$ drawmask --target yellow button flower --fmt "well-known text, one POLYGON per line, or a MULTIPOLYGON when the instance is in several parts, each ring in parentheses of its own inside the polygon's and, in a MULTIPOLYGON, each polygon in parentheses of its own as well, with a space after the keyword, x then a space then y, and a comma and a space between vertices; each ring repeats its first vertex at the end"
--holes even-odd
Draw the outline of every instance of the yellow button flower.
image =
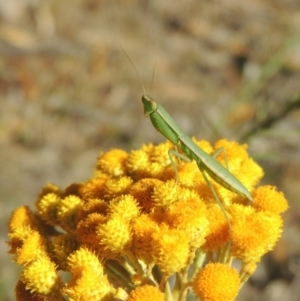
POLYGON ((227 265, 219 263, 209 263, 202 269, 198 273, 193 281, 193 287, 194 291, 198 298, 202 301, 233 301, 237 295, 239 290, 240 282, 239 276, 237 271, 233 268, 227 265))
POLYGON ((62 283, 56 272, 56 268, 54 263, 50 259, 46 254, 38 256, 40 257, 30 264, 26 266, 22 273, 21 277, 22 281, 26 284, 26 289, 27 289, 38 294, 53 296, 57 294, 59 289, 62 287, 62 283))
POLYGON ((126 301, 164 301, 166 300, 164 294, 155 287, 150 285, 146 285, 138 287, 130 293, 126 301))

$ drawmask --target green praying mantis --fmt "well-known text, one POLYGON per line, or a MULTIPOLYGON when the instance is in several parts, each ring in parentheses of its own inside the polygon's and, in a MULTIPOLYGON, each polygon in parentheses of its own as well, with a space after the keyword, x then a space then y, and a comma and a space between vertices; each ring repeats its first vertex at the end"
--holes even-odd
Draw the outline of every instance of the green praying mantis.
MULTIPOLYGON (((207 184, 211 190, 215 198, 230 226, 230 222, 225 210, 218 196, 207 175, 216 182, 225 188, 246 198, 253 202, 253 198, 247 188, 226 168, 215 159, 215 156, 223 149, 220 149, 212 156, 207 153, 203 150, 187 135, 184 132, 176 123, 166 110, 157 102, 145 93, 142 97, 142 101, 144 106, 144 115, 150 118, 153 125, 156 129, 159 132, 175 145, 176 149, 181 149, 185 156, 173 150, 169 150, 169 156, 177 176, 178 174, 177 170, 171 155, 175 155, 179 158, 189 162, 191 161, 195 161, 207 184)), ((123 49, 123 50, 140 78, 140 77, 135 67, 129 57, 123 49)), ((145 90, 142 81, 141 82, 144 92, 145 90)))
MULTIPOLYGON (((186 155, 184 156, 173 150, 169 150, 169 155, 172 163, 173 163, 171 155, 175 155, 181 159, 188 161, 195 161, 207 184, 212 192, 227 220, 229 223, 229 219, 221 202, 215 190, 206 174, 206 173, 216 182, 225 188, 242 196, 252 201, 253 201, 251 194, 243 184, 226 168, 216 160, 214 156, 211 156, 203 150, 187 135, 183 131, 175 122, 169 114, 163 107, 150 97, 144 94, 142 97, 142 101, 144 106, 144 114, 147 118, 149 116, 153 125, 156 129, 159 132, 175 145, 178 148, 186 155)), ((173 165, 177 174, 176 167, 174 163, 173 165)), ((219 154, 218 150, 215 155, 219 154)))

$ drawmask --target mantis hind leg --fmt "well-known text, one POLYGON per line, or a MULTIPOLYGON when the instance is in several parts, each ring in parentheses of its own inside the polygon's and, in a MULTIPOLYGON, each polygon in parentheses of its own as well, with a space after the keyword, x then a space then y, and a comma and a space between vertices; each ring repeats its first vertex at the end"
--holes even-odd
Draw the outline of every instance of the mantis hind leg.
POLYGON ((205 181, 212 192, 214 196, 226 220, 231 231, 231 225, 230 220, 226 211, 222 203, 221 202, 219 197, 216 191, 210 181, 205 171, 201 165, 201 162, 197 162, 197 164, 202 174, 205 181))

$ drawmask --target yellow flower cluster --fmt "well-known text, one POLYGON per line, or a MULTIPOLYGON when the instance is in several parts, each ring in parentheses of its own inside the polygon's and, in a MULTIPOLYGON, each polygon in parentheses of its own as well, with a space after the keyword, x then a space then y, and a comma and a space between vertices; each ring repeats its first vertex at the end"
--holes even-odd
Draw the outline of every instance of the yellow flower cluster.
MULTIPOLYGON (((16 300, 33 300, 108 301, 113 300, 142 301, 147 300, 160 301, 165 300, 184 301, 191 287, 202 301, 234 300, 241 286, 253 273, 262 256, 273 248, 281 234, 283 222, 280 216, 288 207, 285 197, 272 186, 256 187, 264 172, 247 154, 246 146, 224 140, 219 140, 213 148, 208 142, 193 140, 210 155, 222 147, 226 152, 230 172, 238 178, 252 194, 254 201, 251 205, 248 200, 211 181, 230 219, 229 224, 206 183, 195 162, 175 161, 178 172, 177 177, 167 152, 174 147, 169 141, 155 146, 151 144, 128 153, 118 149, 113 149, 101 155, 96 164, 96 171, 93 177, 84 183, 75 183, 63 190, 52 184, 48 184, 39 195, 34 211, 24 205, 13 212, 9 225, 10 249, 17 264, 23 268, 16 290, 16 300), (239 271, 230 266, 234 259, 242 261, 239 271), (176 277, 175 285, 171 286, 169 280, 171 276, 176 277)), ((221 164, 226 165, 224 155, 220 154, 217 159, 221 164)))

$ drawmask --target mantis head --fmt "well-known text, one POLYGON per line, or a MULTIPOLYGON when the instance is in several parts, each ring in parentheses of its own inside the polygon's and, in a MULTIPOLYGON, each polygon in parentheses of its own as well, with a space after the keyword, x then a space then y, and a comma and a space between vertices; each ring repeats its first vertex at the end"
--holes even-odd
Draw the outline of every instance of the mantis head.
POLYGON ((150 97, 146 95, 144 95, 142 96, 142 100, 144 107, 144 114, 146 117, 150 115, 157 110, 157 106, 158 106, 156 102, 150 97))

